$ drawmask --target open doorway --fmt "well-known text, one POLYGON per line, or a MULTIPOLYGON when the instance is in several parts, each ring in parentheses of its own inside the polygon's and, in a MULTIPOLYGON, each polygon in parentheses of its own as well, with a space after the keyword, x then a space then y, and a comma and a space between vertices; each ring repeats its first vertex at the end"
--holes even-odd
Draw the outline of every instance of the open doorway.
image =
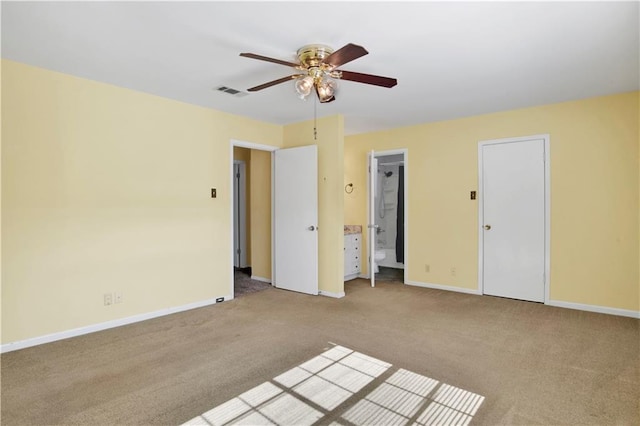
POLYGON ((270 288, 272 279, 271 266, 272 247, 271 236, 271 184, 272 166, 271 151, 275 148, 246 142, 231 140, 231 194, 231 213, 233 218, 232 237, 232 265, 233 271, 231 289, 234 298, 270 288))
POLYGON ((270 287, 269 283, 252 279, 251 254, 250 250, 251 240, 251 198, 250 194, 251 184, 251 150, 246 148, 234 147, 233 178, 233 221, 234 237, 233 241, 234 285, 234 297, 239 297, 243 295, 260 291, 270 287))
POLYGON ((372 221, 372 231, 370 249, 373 253, 372 272, 373 283, 377 280, 406 283, 407 256, 406 249, 407 245, 406 238, 407 220, 406 207, 407 165, 406 150, 374 152, 375 162, 370 190, 370 209, 372 221))

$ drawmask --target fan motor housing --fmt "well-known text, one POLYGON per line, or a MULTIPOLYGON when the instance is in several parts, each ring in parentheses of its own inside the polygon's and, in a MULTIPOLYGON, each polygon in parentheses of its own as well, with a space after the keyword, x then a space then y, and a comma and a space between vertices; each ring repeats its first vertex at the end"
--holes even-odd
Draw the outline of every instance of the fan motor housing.
POLYGON ((300 62, 305 68, 318 67, 323 59, 327 57, 334 52, 334 49, 328 46, 320 44, 312 44, 301 47, 297 52, 297 55, 300 62))

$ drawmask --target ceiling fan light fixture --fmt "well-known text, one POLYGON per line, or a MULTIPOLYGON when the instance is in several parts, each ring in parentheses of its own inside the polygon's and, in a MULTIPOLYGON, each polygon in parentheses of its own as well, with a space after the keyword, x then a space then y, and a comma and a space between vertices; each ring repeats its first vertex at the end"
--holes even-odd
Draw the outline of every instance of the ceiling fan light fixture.
POLYGON ((335 51, 329 46, 315 44, 304 46, 297 51, 298 63, 284 61, 251 53, 241 53, 242 56, 292 67, 300 72, 247 89, 250 92, 262 90, 295 79, 295 87, 298 97, 305 100, 314 89, 321 103, 326 103, 335 100, 335 94, 337 87, 337 80, 344 80, 390 88, 397 85, 397 80, 393 78, 342 70, 338 68, 369 53, 361 46, 349 43, 335 51))
POLYGON ((297 79, 295 83, 295 87, 296 91, 301 99, 305 99, 311 92, 312 87, 313 89, 314 82, 313 78, 309 76, 305 76, 305 77, 297 79))
POLYGON ((317 93, 321 103, 329 102, 334 99, 335 92, 337 88, 337 81, 330 79, 326 78, 318 83, 317 88, 317 93))

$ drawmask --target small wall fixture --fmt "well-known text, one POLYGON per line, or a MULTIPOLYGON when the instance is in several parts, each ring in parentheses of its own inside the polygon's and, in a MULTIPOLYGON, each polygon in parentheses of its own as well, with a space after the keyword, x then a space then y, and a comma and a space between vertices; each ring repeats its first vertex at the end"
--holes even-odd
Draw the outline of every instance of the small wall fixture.
POLYGON ((345 191, 347 194, 351 194, 352 193, 354 188, 353 183, 350 183, 345 186, 345 191))

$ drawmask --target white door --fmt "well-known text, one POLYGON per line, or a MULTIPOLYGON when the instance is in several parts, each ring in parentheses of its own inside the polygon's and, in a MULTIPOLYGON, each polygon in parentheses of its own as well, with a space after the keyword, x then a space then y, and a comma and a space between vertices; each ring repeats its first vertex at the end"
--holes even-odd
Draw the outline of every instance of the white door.
POLYGON ((317 146, 313 145, 275 151, 274 180, 274 250, 275 254, 274 271, 274 285, 278 288, 316 295, 318 294, 318 237, 317 226, 318 222, 317 157, 317 146))
POLYGON ((244 161, 235 160, 233 166, 234 170, 233 189, 233 200, 234 206, 233 215, 234 237, 234 266, 240 268, 244 268, 248 266, 246 256, 247 247, 246 230, 246 166, 244 161))
POLYGON ((481 244, 483 292, 485 294, 538 302, 543 302, 545 292, 545 139, 517 140, 480 145, 481 191, 482 200, 481 209, 481 244))
POLYGON ((375 287, 375 244, 378 225, 375 224, 375 197, 376 191, 377 165, 377 159, 373 150, 369 154, 369 219, 368 224, 369 267, 370 281, 371 287, 375 287))

